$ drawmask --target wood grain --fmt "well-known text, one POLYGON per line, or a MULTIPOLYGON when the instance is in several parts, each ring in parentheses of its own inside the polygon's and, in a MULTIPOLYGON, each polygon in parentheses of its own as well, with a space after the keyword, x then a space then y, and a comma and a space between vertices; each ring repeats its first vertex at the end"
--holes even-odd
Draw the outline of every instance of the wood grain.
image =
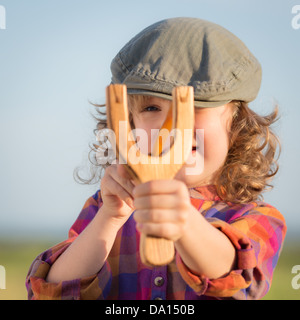
MULTIPOLYGON (((127 100, 127 89, 125 85, 115 84, 107 87, 106 92, 106 106, 108 127, 115 132, 116 140, 116 155, 120 163, 126 163, 126 168, 132 177, 136 182, 141 183, 156 179, 173 179, 176 174, 184 164, 192 148, 192 136, 190 133, 190 139, 184 139, 184 130, 194 130, 194 112, 193 91, 193 87, 175 87, 173 93, 172 110, 170 110, 164 123, 161 129, 175 129, 174 143, 170 146, 169 150, 163 152, 163 146, 168 137, 167 133, 162 135, 160 141, 156 141, 152 155, 141 153, 132 134, 129 119, 127 100), (135 161, 137 156, 140 161, 135 161)), ((150 235, 141 234, 140 245, 140 255, 143 263, 152 266, 159 266, 168 264, 174 259, 174 245, 172 241, 166 239, 154 237, 150 235)))

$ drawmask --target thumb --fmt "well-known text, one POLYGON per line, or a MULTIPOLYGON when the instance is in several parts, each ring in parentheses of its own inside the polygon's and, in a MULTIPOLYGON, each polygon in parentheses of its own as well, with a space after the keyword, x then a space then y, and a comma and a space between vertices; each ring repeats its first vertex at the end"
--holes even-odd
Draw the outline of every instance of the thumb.
POLYGON ((120 177, 130 180, 136 187, 137 183, 134 180, 133 176, 130 174, 129 169, 125 166, 127 165, 121 164, 117 164, 117 172, 119 176, 122 176, 120 177))

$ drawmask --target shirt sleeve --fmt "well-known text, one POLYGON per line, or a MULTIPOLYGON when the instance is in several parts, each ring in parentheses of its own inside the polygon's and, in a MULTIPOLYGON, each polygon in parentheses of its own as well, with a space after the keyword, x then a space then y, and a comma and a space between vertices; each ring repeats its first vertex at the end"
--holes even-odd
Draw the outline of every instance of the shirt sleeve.
POLYGON ((52 265, 58 258, 69 246, 85 228, 94 217, 102 203, 100 197, 100 191, 87 200, 77 219, 69 231, 69 238, 57 245, 47 250, 41 254, 33 261, 26 278, 26 285, 28 293, 28 299, 33 300, 63 300, 105 299, 109 291, 112 278, 110 266, 108 262, 106 262, 98 273, 89 277, 56 283, 50 283, 45 280, 52 265))
POLYGON ((268 205, 258 206, 254 209, 233 215, 231 219, 226 222, 217 218, 207 218, 208 221, 222 232, 229 238, 236 250, 236 268, 227 275, 218 279, 209 279, 204 276, 195 275, 183 262, 178 253, 176 255, 176 261, 178 269, 182 277, 189 286, 199 295, 204 295, 223 299, 227 298, 236 299, 260 299, 267 293, 270 288, 274 269, 277 263, 283 244, 286 232, 286 225, 283 217, 278 210, 268 205))

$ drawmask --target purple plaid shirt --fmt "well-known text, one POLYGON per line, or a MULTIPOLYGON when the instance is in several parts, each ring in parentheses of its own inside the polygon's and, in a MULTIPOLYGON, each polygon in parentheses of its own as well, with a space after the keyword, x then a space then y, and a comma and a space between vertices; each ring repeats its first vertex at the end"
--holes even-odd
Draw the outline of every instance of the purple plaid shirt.
POLYGON ((140 234, 136 229, 136 225, 132 215, 117 234, 114 244, 106 262, 98 273, 85 278, 57 283, 50 283, 45 280, 51 266, 85 228, 95 216, 102 204, 100 191, 87 200, 78 218, 70 229, 68 239, 39 255, 34 261, 31 266, 26 279, 29 299, 82 299, 133 300, 166 299, 178 300, 209 299, 258 299, 265 295, 270 288, 273 272, 278 260, 286 232, 286 225, 283 217, 274 207, 262 202, 254 202, 247 204, 233 204, 222 202, 213 186, 197 188, 190 189, 191 202, 210 223, 221 231, 229 238, 236 249, 237 262, 236 269, 221 278, 212 280, 204 276, 195 275, 183 262, 177 252, 173 261, 166 266, 152 268, 145 265, 141 262, 139 254, 139 246, 140 234))

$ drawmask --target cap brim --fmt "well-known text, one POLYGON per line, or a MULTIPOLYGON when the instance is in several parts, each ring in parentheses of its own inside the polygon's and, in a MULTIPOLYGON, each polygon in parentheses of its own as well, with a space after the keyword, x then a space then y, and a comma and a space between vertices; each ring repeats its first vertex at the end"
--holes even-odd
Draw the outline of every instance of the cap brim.
MULTIPOLYGON (((127 93, 133 95, 142 95, 156 97, 166 99, 171 101, 172 100, 172 96, 171 95, 159 92, 145 90, 137 89, 127 89, 127 93)), ((206 101, 194 100, 194 106, 200 108, 210 108, 222 106, 232 101, 233 100, 219 101, 206 101)))

